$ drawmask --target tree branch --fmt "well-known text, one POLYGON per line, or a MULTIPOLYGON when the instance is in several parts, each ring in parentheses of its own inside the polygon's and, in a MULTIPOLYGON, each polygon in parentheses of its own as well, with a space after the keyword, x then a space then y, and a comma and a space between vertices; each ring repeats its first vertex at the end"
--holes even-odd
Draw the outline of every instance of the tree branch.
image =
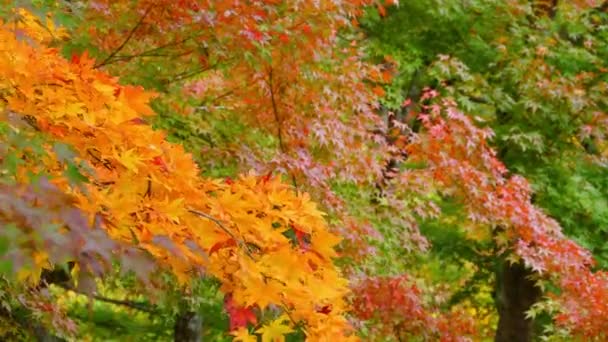
POLYGON ((175 40, 148 50, 143 51, 139 53, 130 55, 115 55, 114 61, 109 61, 104 64, 107 65, 115 62, 121 60, 129 61, 129 60, 140 57, 158 57, 165 56, 158 53, 161 50, 172 46, 176 46, 184 43, 194 38, 199 37, 195 35, 188 37, 181 40, 175 40))
POLYGON ((108 57, 101 62, 95 65, 94 64, 94 68, 98 68, 108 64, 111 59, 125 47, 139 27, 141 26, 144 20, 150 12, 154 5, 150 5, 146 10, 134 27, 131 30, 125 39, 118 48, 113 51, 108 57))
MULTIPOLYGON (((280 151, 284 154, 286 154, 286 149, 284 145, 283 137, 282 132, 282 123, 279 114, 278 108, 275 97, 273 78, 273 70, 271 66, 268 73, 268 85, 270 90, 271 100, 272 107, 274 116, 277 126, 277 132, 279 144, 280 151)), ((292 181, 294 188, 298 188, 297 182, 294 174, 291 174, 292 181)))
POLYGON ((152 306, 142 302, 137 302, 126 300, 121 300, 109 298, 94 294, 92 295, 82 292, 71 286, 66 284, 60 283, 53 284, 65 290, 70 291, 75 293, 87 296, 99 301, 111 304, 117 305, 124 306, 137 310, 148 313, 157 313, 158 311, 156 307, 152 306))
POLYGON ((240 239, 231 231, 225 226, 224 226, 222 222, 215 218, 205 213, 195 209, 187 208, 187 210, 191 213, 209 220, 216 224, 220 229, 226 233, 236 242, 243 247, 247 255, 253 259, 252 252, 248 244, 240 239))

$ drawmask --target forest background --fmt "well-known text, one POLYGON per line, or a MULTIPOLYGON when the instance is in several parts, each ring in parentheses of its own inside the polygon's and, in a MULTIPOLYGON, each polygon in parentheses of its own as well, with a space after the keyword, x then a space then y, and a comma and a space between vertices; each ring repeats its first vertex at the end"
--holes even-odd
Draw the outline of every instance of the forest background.
POLYGON ((607 160, 608 2, 596 0, 466 0, 228 1, 172 0, 87 1, 3 0, 0 12, 0 268, 0 334, 3 340, 77 341, 329 341, 603 341, 608 339, 608 183, 607 160))

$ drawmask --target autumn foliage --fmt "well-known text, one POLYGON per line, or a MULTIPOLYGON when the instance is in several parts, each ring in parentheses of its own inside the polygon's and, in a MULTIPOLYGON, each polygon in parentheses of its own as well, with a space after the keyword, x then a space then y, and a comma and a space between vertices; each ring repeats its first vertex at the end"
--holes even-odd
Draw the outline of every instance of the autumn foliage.
MULTIPOLYGON (((2 273, 0 333, 12 336, 43 328, 65 337, 83 336, 83 318, 74 316, 68 291, 150 314, 168 315, 177 321, 192 314, 199 281, 213 279, 222 298, 204 297, 223 311, 203 320, 228 320, 221 337, 238 341, 282 341, 293 338, 314 341, 384 340, 467 341, 483 339, 492 319, 480 323, 480 311, 469 307, 484 280, 488 288, 501 281, 490 277, 496 264, 523 264, 542 296, 520 313, 531 319, 542 313, 555 335, 604 340, 608 314, 608 279, 589 247, 566 234, 563 224, 535 198, 541 181, 523 176, 527 170, 509 151, 511 141, 531 141, 522 151, 553 147, 584 167, 605 163, 603 152, 589 153, 589 145, 604 147, 606 116, 599 105, 607 87, 590 72, 560 71, 552 56, 556 40, 525 50, 523 59, 510 56, 521 44, 506 31, 510 24, 497 24, 497 37, 485 46, 477 40, 497 62, 483 64, 502 69, 501 80, 484 80, 454 57, 435 53, 434 47, 412 45, 413 52, 398 50, 416 39, 373 45, 383 35, 364 25, 381 25, 402 12, 397 1, 110 1, 41 2, 46 18, 35 8, 12 7, 0 25, 0 269, 2 273), (568 119, 555 119, 555 144, 543 142, 538 132, 516 135, 524 124, 504 127, 515 115, 502 113, 524 109, 526 123, 533 127, 536 114, 559 102, 568 119), (156 299, 143 304, 104 298, 99 291, 113 289, 156 299), (450 276, 449 266, 466 264, 446 285, 432 280, 450 276), (428 262, 446 274, 422 274, 419 263, 428 262), (520 101, 504 94, 521 90, 533 95, 520 101), (506 86, 493 92, 490 83, 505 80, 506 86), (28 329, 9 330, 10 321, 28 329), (454 232, 432 233, 437 226, 454 232), (447 243, 437 235, 459 238, 447 243), (415 69, 408 85, 402 80, 415 69), (384 54, 387 44, 395 56, 384 54)), ((534 5, 512 0, 475 13, 500 13, 518 23, 525 16, 554 17, 555 6, 541 12, 534 5)), ((578 3, 564 7, 573 13, 596 10, 599 5, 578 3)), ((455 21, 462 12, 437 12, 440 23, 455 21)), ((415 11, 435 11, 409 4, 415 11)), ((581 46, 592 49, 590 37, 581 46)))

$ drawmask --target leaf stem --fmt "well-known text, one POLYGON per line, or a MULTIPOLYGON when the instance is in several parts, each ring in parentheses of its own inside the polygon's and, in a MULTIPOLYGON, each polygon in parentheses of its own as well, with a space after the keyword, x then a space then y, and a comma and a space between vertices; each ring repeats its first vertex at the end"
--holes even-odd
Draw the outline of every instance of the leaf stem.
POLYGON ((243 247, 246 254, 253 259, 252 251, 245 241, 238 239, 236 235, 231 231, 219 220, 205 213, 195 209, 187 208, 187 210, 191 213, 209 220, 216 224, 220 229, 226 233, 240 245, 243 247))

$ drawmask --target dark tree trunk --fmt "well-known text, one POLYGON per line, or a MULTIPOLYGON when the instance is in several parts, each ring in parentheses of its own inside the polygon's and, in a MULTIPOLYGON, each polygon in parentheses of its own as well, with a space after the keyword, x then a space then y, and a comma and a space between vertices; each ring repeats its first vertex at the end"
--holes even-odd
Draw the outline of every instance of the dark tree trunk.
POLYGON ((534 14, 537 17, 548 17, 552 19, 555 17, 557 9, 558 0, 532 0, 531 3, 534 14))
POLYGON ((176 321, 174 327, 174 342, 203 342, 202 329, 202 317, 194 312, 184 312, 177 316, 176 321))
MULTIPOLYGON (((387 160, 385 168, 382 171, 381 179, 378 180, 375 185, 377 192, 376 196, 372 198, 372 204, 378 204, 381 197, 384 197, 384 191, 389 182, 395 177, 399 170, 399 164, 398 159, 407 159, 405 152, 401 151, 398 156, 392 156, 387 160)), ((394 145, 397 138, 401 136, 404 132, 396 132, 399 122, 404 122, 409 111, 410 105, 399 108, 395 113, 389 113, 388 109, 381 105, 380 111, 387 119, 387 131, 384 137, 385 141, 390 145, 394 145)), ((421 70, 417 69, 412 76, 410 80, 410 84, 406 92, 406 98, 411 100, 413 102, 417 102, 422 94, 418 83, 421 76, 421 70)))
POLYGON ((499 316, 499 320, 494 342, 525 342, 532 341, 534 328, 534 322, 530 319, 526 319, 525 314, 531 307, 534 303, 540 299, 541 294, 540 290, 529 277, 533 273, 520 263, 512 265, 505 261, 502 265, 496 277, 496 300, 499 316))
POLYGON ((41 325, 36 323, 32 328, 32 332, 37 342, 65 342, 66 340, 62 338, 56 336, 49 332, 46 328, 41 325))

